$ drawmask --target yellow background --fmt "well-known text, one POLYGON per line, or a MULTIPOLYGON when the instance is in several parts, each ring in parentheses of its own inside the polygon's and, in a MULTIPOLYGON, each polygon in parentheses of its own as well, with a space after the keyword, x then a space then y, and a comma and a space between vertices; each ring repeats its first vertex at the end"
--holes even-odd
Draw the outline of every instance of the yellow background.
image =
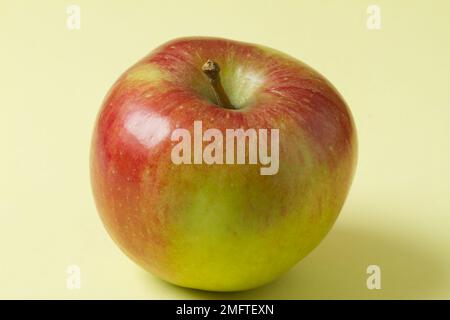
POLYGON ((450 298, 450 19, 450 1, 265 1, 196 1, 26 1, 0 0, 0 298, 260 298, 450 298), (90 138, 95 118, 104 95, 119 75, 127 68, 155 47, 173 38, 188 35, 210 35, 263 44, 297 57, 321 72, 339 89, 351 108, 358 128, 360 149, 358 170, 348 199, 335 227, 317 249, 279 280, 256 290, 232 294, 217 294, 179 288, 165 283, 144 272, 121 253, 104 230, 95 209, 90 187, 88 164, 90 138), (66 9, 71 3, 81 6, 81 30, 69 31, 66 27, 66 9), (81 290, 66 289, 66 267, 72 264, 81 266, 81 290), (381 267, 382 290, 368 290, 366 269, 371 263, 381 267), (381 30, 368 30, 366 9, 373 2, 381 7, 381 30))

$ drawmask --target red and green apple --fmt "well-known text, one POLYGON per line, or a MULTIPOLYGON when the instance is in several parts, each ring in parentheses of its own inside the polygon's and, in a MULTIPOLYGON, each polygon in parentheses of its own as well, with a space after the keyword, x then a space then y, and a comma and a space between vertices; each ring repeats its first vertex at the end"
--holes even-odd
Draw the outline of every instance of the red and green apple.
POLYGON ((108 232, 121 249, 135 262, 158 277, 180 286, 215 291, 233 291, 249 289, 268 283, 288 270, 317 246, 333 225, 342 207, 350 187, 356 164, 357 145, 355 127, 349 109, 340 94, 323 76, 305 64, 287 55, 264 46, 223 39, 198 37, 176 39, 161 46, 126 71, 116 82, 105 99, 96 122, 91 147, 91 178, 94 196, 100 216, 108 232), (225 135, 226 129, 279 129, 279 167, 275 175, 261 175, 258 166, 250 164, 176 164, 171 159, 171 153, 177 142, 171 139, 173 130, 182 127, 192 132, 194 121, 202 121, 203 131, 214 127, 225 135))

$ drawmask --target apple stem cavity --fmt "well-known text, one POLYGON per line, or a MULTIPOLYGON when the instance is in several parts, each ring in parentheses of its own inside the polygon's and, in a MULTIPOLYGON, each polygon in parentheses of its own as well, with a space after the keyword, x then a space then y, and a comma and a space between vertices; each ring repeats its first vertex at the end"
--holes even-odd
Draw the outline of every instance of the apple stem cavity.
POLYGON ((222 85, 220 78, 220 68, 218 64, 212 60, 208 59, 202 67, 202 71, 205 73, 209 80, 210 84, 213 89, 217 102, 217 104, 221 107, 229 109, 236 109, 231 103, 222 85))

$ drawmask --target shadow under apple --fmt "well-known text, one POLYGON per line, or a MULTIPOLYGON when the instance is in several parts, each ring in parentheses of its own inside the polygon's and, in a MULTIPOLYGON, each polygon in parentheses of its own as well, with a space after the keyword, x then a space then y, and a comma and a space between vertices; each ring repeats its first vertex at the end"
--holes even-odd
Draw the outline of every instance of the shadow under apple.
POLYGON ((262 287, 248 291, 232 293, 219 293, 183 288, 175 286, 145 274, 147 281, 151 281, 153 286, 162 286, 165 291, 177 291, 177 297, 188 299, 415 299, 438 298, 445 289, 445 273, 438 257, 432 253, 432 248, 427 249, 427 245, 416 240, 412 234, 409 239, 400 238, 396 235, 379 232, 369 232, 336 225, 329 234, 315 250, 288 272, 276 281, 262 287), (381 270, 381 290, 368 290, 366 283, 369 276, 366 272, 368 265, 378 265, 381 270))

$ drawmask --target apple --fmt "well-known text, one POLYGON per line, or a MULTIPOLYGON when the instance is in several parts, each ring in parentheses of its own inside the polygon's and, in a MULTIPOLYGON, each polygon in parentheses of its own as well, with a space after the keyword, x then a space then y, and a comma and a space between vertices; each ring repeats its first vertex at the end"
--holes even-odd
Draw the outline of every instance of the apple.
POLYGON ((113 86, 104 101, 96 122, 92 140, 90 166, 93 193, 99 214, 108 232, 120 248, 139 265, 153 274, 171 283, 186 287, 215 291, 237 291, 258 287, 273 280, 288 270, 319 244, 335 222, 348 193, 356 166, 357 146, 355 127, 350 111, 340 94, 323 76, 305 64, 287 55, 264 46, 217 38, 193 37, 173 40, 156 49, 125 72, 113 86), (273 129, 279 132, 279 167, 274 175, 261 174, 259 165, 244 163, 173 163, 171 155, 179 141, 173 139, 173 131, 181 128, 193 133, 195 121, 201 121, 203 131, 215 128, 225 136, 227 129, 273 129))

